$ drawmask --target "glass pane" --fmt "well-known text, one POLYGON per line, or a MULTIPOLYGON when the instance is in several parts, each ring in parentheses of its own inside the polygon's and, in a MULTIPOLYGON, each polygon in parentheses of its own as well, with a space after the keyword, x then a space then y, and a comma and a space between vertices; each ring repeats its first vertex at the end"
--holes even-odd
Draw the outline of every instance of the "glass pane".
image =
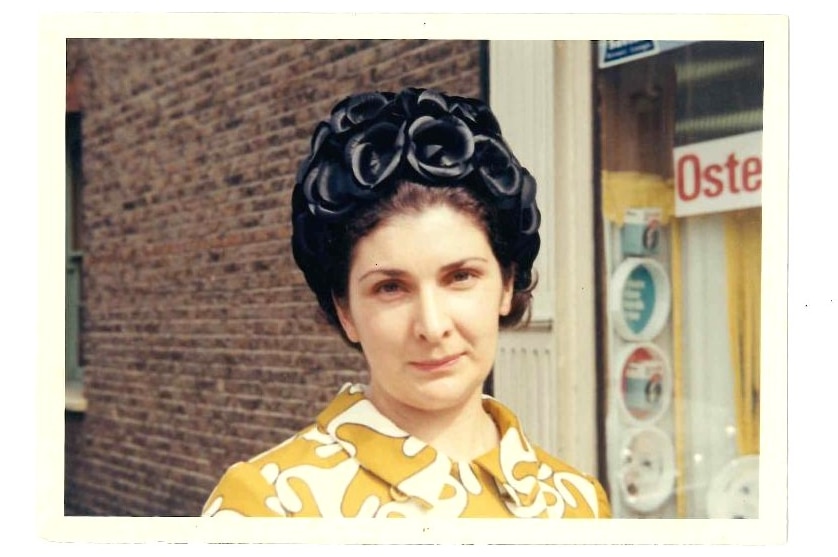
POLYGON ((763 44, 751 42, 697 42, 597 71, 600 127, 602 246, 606 343, 602 356, 607 362, 604 439, 606 475, 615 516, 635 518, 709 517, 750 518, 758 513, 759 413, 759 312, 761 221, 760 197, 763 72, 763 44))

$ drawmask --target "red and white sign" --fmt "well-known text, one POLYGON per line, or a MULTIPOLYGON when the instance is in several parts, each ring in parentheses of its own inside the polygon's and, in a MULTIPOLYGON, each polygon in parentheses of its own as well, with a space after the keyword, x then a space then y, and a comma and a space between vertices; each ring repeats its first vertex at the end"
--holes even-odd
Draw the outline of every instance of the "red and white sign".
POLYGON ((675 196, 675 216, 686 216, 726 211, 761 206, 762 170, 762 131, 758 131, 674 148, 675 196))

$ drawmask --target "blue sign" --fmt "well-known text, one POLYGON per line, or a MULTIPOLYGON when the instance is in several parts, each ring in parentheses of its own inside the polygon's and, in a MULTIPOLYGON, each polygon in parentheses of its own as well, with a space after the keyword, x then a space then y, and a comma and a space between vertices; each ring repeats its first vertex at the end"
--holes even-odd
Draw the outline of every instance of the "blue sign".
POLYGON ((655 41, 649 40, 630 41, 608 40, 603 43, 605 43, 605 47, 602 59, 602 63, 610 65, 622 61, 626 58, 636 58, 642 55, 649 53, 655 49, 655 41))
POLYGON ((689 44, 696 41, 666 41, 644 40, 605 40, 599 42, 599 57, 598 64, 599 68, 604 68, 651 56, 689 44))

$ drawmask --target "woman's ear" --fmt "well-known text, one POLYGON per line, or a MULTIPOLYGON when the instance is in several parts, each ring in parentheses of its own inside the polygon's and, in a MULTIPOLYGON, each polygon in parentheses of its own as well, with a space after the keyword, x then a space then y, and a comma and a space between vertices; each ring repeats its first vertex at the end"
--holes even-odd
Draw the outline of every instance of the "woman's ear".
POLYGON ((336 311, 337 316, 347 338, 354 343, 359 343, 359 339, 355 325, 348 307, 347 300, 337 298, 333 293, 332 297, 332 301, 336 311))
POLYGON ((502 285, 502 289, 499 314, 502 316, 506 316, 511 312, 512 306, 512 302, 514 291, 514 273, 509 279, 504 281, 502 285))

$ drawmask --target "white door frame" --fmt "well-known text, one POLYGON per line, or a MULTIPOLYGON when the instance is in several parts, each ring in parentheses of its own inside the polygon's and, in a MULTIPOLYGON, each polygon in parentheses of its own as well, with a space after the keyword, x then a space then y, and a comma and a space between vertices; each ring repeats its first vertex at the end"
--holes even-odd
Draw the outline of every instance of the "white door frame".
POLYGON ((495 372, 495 395, 517 412, 533 441, 586 473, 597 473, 596 380, 596 341, 593 149, 592 49, 590 41, 489 41, 490 103, 501 124, 504 134, 517 156, 538 180, 538 201, 542 214, 542 248, 535 265, 540 280, 536 290, 532 324, 527 329, 502 333, 495 372))

